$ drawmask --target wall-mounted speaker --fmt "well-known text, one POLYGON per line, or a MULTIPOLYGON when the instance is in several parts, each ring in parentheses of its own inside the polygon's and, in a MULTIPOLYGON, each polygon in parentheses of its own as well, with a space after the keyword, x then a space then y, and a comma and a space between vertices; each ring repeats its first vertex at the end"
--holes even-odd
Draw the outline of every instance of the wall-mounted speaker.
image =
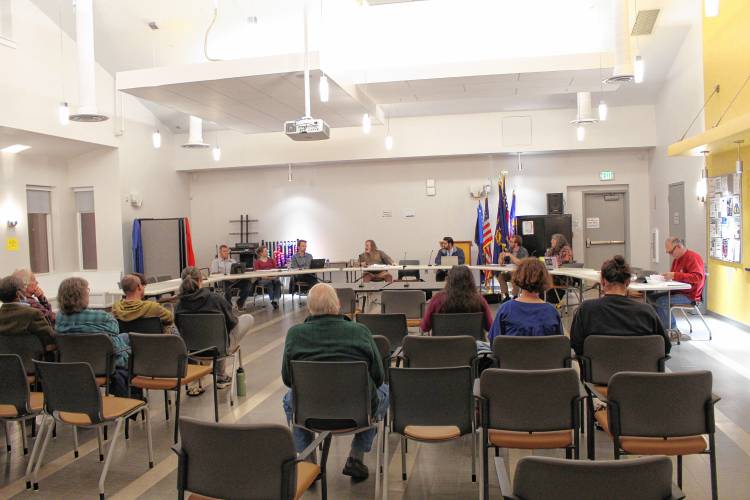
POLYGON ((552 214, 564 214, 564 208, 563 193, 547 193, 547 213, 551 215, 552 214))

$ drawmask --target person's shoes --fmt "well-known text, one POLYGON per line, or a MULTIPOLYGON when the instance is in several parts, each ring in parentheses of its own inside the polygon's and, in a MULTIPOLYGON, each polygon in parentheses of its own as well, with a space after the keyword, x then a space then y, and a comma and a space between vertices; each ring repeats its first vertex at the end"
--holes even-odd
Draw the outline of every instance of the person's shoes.
POLYGON ((222 375, 221 375, 217 377, 216 381, 216 385, 218 389, 224 389, 230 386, 232 380, 230 376, 222 375))
POLYGON ((278 307, 278 302, 276 301, 272 301, 272 305, 274 310, 278 310, 279 306, 278 307))
POLYGON ((244 310, 245 306, 245 301, 241 302, 238 301, 236 304, 236 308, 239 310, 244 310))
POLYGON ((342 474, 349 476, 356 481, 362 481, 366 480, 369 476, 369 470, 367 466, 361 461, 350 456, 348 457, 344 468, 342 474))

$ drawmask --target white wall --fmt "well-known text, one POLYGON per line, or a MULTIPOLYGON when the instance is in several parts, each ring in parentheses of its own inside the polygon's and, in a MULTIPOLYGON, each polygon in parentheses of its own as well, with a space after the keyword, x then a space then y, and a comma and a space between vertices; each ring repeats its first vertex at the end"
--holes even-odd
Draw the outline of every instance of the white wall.
MULTIPOLYGON (((227 233, 238 231, 238 225, 227 222, 245 213, 260 220, 252 229, 260 232, 256 239, 275 240, 309 239, 309 251, 316 256, 337 260, 353 258, 361 251, 365 239, 372 238, 395 259, 412 258, 425 261, 440 238, 449 234, 457 240, 473 240, 477 203, 469 195, 469 186, 484 185, 492 177, 493 191, 489 202, 493 228, 497 209, 497 177, 503 168, 511 173, 508 183, 509 191, 516 190, 518 215, 546 213, 546 192, 567 192, 570 186, 597 186, 599 170, 614 170, 618 183, 629 185, 632 256, 634 264, 642 266, 647 258, 648 228, 640 222, 645 219, 648 194, 642 187, 647 183, 647 159, 642 150, 535 155, 524 157, 524 173, 517 175, 515 155, 368 162, 297 167, 293 169, 293 182, 287 182, 287 170, 280 168, 253 168, 195 173, 191 174, 191 217, 197 262, 202 265, 208 263, 220 242, 235 243, 239 237, 229 237, 227 233), (437 197, 425 196, 426 178, 436 179, 437 197), (404 218, 404 210, 415 210, 415 218, 404 218), (393 218, 382 218, 383 210, 392 210, 393 218)), ((581 201, 569 205, 570 212, 580 221, 581 201)))
MULTIPOLYGON (((692 14, 688 16, 692 24, 674 61, 656 104, 656 128, 658 145, 652 152, 649 166, 650 212, 650 223, 652 228, 658 228, 661 240, 668 236, 669 226, 668 201, 667 197, 669 184, 681 182, 685 183, 685 216, 687 245, 706 259, 706 222, 704 205, 696 200, 695 187, 700 175, 703 159, 690 157, 667 157, 667 145, 678 141, 703 104, 704 98, 702 55, 702 25, 701 2, 697 0, 687 0, 679 6, 692 14)), ((660 246, 659 263, 651 266, 661 271, 669 270, 669 259, 660 246)), ((702 113, 687 135, 693 135, 703 130, 704 119, 702 113)))

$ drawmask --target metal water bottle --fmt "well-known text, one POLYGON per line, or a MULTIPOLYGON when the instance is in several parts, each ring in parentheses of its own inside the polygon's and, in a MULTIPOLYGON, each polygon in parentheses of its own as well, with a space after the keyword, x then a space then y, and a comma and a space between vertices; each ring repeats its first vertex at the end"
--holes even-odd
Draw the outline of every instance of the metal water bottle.
POLYGON ((236 372, 236 389, 238 397, 242 397, 246 396, 246 378, 244 370, 241 366, 236 372))

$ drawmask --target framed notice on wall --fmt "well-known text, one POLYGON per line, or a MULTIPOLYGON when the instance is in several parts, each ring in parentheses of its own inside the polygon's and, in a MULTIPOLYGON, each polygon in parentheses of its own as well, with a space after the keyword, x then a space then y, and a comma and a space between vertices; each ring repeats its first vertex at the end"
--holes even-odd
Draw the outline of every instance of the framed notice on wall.
POLYGON ((741 180, 740 176, 732 174, 708 178, 709 228, 709 254, 711 258, 727 262, 737 263, 741 262, 742 252, 742 207, 741 180))

